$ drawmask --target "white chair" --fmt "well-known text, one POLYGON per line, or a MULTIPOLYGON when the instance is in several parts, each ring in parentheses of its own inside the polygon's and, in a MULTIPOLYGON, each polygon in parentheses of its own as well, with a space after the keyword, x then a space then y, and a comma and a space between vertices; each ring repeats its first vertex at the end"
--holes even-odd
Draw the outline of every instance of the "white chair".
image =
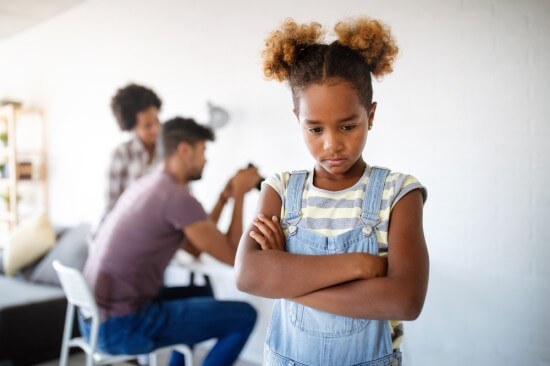
MULTIPOLYGON (((68 302, 62 345, 60 362, 60 366, 66 366, 67 364, 69 349, 72 347, 80 347, 87 355, 86 366, 110 364, 136 359, 139 355, 112 355, 97 350, 97 342, 100 320, 100 314, 94 297, 81 272, 77 270, 63 265, 57 260, 53 262, 53 266, 57 273, 68 302), (88 343, 83 337, 71 338, 75 313, 75 309, 79 309, 91 317, 91 329, 88 343)), ((185 358, 186 365, 193 366, 193 355, 191 349, 186 345, 180 344, 164 348, 167 349, 173 349, 183 354, 185 358)), ((149 354, 149 364, 152 366, 157 366, 157 353, 161 349, 157 349, 149 354)))

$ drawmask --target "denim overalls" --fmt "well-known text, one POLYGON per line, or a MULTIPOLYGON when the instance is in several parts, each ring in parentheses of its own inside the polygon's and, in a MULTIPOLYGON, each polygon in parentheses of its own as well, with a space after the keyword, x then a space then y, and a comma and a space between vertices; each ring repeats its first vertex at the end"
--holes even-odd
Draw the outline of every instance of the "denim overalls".
MULTIPOLYGON (((326 366, 375 366, 400 365, 401 353, 393 350, 389 320, 372 320, 347 317, 316 310, 285 299, 277 299, 275 303, 264 349, 264 365, 276 366, 291 365, 326 366)), ((288 252, 300 254, 320 255, 355 252, 364 252, 378 255, 378 244, 376 235, 383 190, 388 170, 375 167, 371 170, 367 188, 363 201, 361 218, 362 226, 333 237, 325 237, 300 226, 303 187, 308 171, 299 171, 291 173, 284 203, 285 215, 282 224, 287 229, 286 246, 288 252)))

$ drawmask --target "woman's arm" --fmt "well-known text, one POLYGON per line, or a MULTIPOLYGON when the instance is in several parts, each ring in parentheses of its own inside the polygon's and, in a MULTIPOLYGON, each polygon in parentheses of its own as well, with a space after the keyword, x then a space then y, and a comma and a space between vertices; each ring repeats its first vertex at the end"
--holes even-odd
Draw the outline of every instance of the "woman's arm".
POLYGON ((388 238, 388 273, 386 277, 382 277, 352 282, 324 289, 292 300, 313 308, 333 313, 352 317, 374 319, 415 320, 419 315, 423 306, 427 290, 429 266, 428 254, 423 232, 422 221, 423 200, 419 190, 414 190, 403 197, 396 205, 391 214, 388 238))
MULTIPOLYGON (((235 265, 237 286, 241 291, 264 297, 275 298, 297 297, 320 289, 358 279, 363 279, 385 274, 385 259, 363 253, 357 253, 326 255, 303 255, 293 254, 280 250, 262 250, 257 241, 249 235, 254 229, 254 224, 251 224, 244 232, 239 245, 235 265)), ((269 218, 280 215, 281 209, 281 199, 275 190, 269 186, 264 185, 260 195, 257 213, 269 218)), ((257 235, 260 230, 256 230, 257 235)))

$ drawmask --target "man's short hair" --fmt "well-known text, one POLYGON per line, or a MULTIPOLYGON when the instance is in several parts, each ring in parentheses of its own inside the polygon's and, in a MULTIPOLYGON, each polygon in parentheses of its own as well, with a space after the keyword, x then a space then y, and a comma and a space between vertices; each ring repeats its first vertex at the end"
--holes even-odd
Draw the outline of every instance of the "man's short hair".
POLYGON ((160 147, 161 156, 164 158, 171 156, 176 150, 178 145, 182 142, 186 142, 193 146, 200 141, 215 141, 215 136, 213 131, 210 127, 199 124, 192 118, 175 117, 165 122, 162 126, 160 137, 161 149, 160 147))

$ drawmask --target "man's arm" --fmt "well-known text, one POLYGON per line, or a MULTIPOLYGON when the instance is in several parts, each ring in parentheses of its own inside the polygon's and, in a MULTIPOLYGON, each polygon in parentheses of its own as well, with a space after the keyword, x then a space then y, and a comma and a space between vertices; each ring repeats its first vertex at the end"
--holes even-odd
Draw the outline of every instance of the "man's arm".
POLYGON ((292 300, 313 308, 337 314, 358 318, 412 320, 416 319, 421 312, 427 291, 429 264, 428 254, 422 227, 422 215, 423 203, 421 194, 419 190, 415 190, 404 196, 396 205, 391 214, 390 225, 388 237, 389 244, 388 261, 388 273, 386 277, 382 277, 352 282, 331 287, 292 299, 292 300))
POLYGON ((196 222, 183 228, 185 237, 201 252, 205 252, 222 262, 232 266, 234 263, 236 249, 227 236, 220 232, 212 220, 208 218, 204 220, 196 222))
POLYGON ((217 224, 218 222, 224 207, 228 200, 231 196, 231 183, 232 185, 231 179, 226 185, 223 191, 221 192, 217 201, 209 216, 212 221, 217 224))
POLYGON ((234 265, 236 251, 242 232, 242 221, 244 198, 246 193, 256 186, 259 177, 256 168, 250 168, 239 171, 232 179, 232 190, 234 201, 232 219, 228 230, 225 235, 218 230, 214 221, 210 218, 185 226, 183 229, 185 237, 199 250, 207 252, 215 258, 229 265, 234 265))
MULTIPOLYGON (((363 253, 357 253, 326 255, 305 255, 293 254, 280 250, 262 250, 254 236, 259 239, 257 235, 261 230, 254 230, 255 224, 251 224, 241 239, 236 260, 236 279, 239 290, 263 297, 278 298, 297 297, 320 289, 354 280, 373 277, 380 274, 385 268, 384 259, 379 257, 363 253), (249 234, 253 231, 257 234, 249 234)), ((280 215, 281 209, 281 199, 275 190, 269 186, 265 186, 260 195, 258 213, 268 218, 280 215)))
MULTIPOLYGON (((217 202, 216 203, 209 216, 212 221, 216 224, 218 223, 220 217, 224 207, 231 195, 231 179, 226 185, 223 191, 221 192, 217 202)), ((201 250, 199 249, 186 237, 182 243, 181 248, 194 257, 197 258, 201 255, 201 250)))
POLYGON ((188 238, 184 238, 181 244, 180 248, 182 249, 192 256, 196 258, 200 257, 201 251, 194 245, 192 244, 188 238))

